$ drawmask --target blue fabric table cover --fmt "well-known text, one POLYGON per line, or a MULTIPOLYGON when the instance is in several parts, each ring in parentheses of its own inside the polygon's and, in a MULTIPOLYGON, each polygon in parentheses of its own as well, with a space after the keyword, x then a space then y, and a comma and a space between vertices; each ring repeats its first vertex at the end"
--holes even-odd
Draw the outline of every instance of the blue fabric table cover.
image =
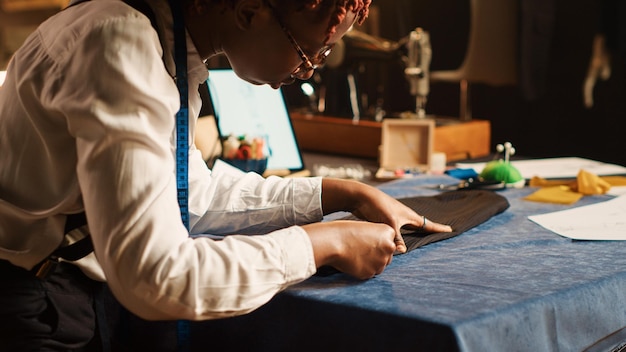
MULTIPOLYGON (((586 196, 572 206, 532 202, 521 199, 536 189, 524 188, 499 191, 510 201, 510 208, 479 226, 451 239, 431 244, 397 256, 385 271, 373 279, 360 281, 343 274, 312 278, 287 290, 253 313, 241 317, 198 323, 194 327, 197 343, 206 347, 205 340, 214 346, 229 347, 233 350, 364 351, 448 351, 580 351, 626 326, 626 241, 574 241, 551 232, 528 220, 527 216, 591 204, 612 198, 608 196, 586 196)), ((385 183, 378 188, 397 198, 438 194, 430 185, 457 183, 452 177, 427 175, 385 183)), ((341 217, 346 213, 329 216, 328 220, 341 217)))

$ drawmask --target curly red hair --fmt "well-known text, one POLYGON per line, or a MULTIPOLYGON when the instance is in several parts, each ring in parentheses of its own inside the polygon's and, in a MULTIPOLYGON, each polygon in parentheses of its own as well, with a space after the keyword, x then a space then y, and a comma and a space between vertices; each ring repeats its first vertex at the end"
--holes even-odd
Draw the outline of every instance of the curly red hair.
POLYGON ((274 0, 277 8, 282 8, 285 15, 286 9, 301 10, 308 9, 316 12, 319 18, 325 18, 330 12, 330 18, 327 31, 326 43, 336 31, 337 26, 345 19, 349 11, 357 14, 356 22, 361 25, 367 17, 372 0, 274 0))
MULTIPOLYGON (((336 2, 334 11, 330 19, 328 31, 328 37, 335 33, 337 25, 341 23, 346 16, 348 11, 351 11, 357 13, 357 22, 360 26, 367 17, 369 12, 369 7, 372 0, 337 0, 336 2)), ((321 2, 324 0, 308 0, 311 2, 321 2)))
MULTIPOLYGON (((327 30, 327 35, 326 42, 336 32, 336 28, 345 18, 349 10, 357 14, 357 18, 356 22, 361 25, 367 17, 372 0, 272 0, 263 0, 266 1, 272 1, 274 5, 282 15, 286 15, 289 10, 299 11, 305 9, 310 9, 316 12, 320 18, 325 18, 329 13, 331 14, 327 30)), ((238 0, 212 0, 214 1, 233 6, 238 0)))

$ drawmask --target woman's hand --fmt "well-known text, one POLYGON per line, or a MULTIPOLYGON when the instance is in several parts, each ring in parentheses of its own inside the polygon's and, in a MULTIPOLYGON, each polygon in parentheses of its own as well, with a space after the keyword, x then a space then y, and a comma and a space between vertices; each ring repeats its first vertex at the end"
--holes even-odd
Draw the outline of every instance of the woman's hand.
POLYGON ((400 228, 414 229, 423 229, 428 232, 434 233, 439 232, 451 232, 452 230, 450 226, 432 222, 378 189, 356 181, 333 179, 324 179, 322 185, 322 204, 325 215, 337 211, 349 211, 359 218, 372 222, 386 224, 394 230, 395 236, 396 250, 401 253, 406 252, 406 246, 400 232, 400 228))
POLYGON ((340 220, 304 225, 303 229, 308 233, 312 243, 316 264, 318 268, 322 266, 331 266, 340 271, 361 279, 366 279, 381 273, 391 261, 396 247, 394 240, 395 234, 392 228, 384 224, 355 221, 340 220))

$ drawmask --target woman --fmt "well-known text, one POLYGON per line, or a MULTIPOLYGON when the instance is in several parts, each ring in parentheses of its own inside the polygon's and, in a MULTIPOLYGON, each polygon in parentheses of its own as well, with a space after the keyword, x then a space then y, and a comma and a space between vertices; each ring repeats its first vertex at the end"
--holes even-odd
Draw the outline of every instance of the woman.
MULTIPOLYGON (((309 78, 333 45, 355 22, 362 23, 368 12, 369 0, 174 0, 172 11, 166 0, 147 0, 148 8, 136 2, 128 4, 118 0, 92 0, 73 4, 41 25, 12 58, 0 96, 0 266, 0 317, 3 327, 0 338, 11 349, 81 349, 97 336, 93 301, 95 282, 105 281, 119 302, 139 317, 152 320, 200 320, 245 314, 264 304, 278 292, 313 275, 320 266, 330 266, 362 280, 381 273, 397 251, 406 251, 399 232, 401 227, 423 228, 432 232, 451 231, 450 227, 430 222, 376 189, 354 181, 314 178, 286 179, 271 177, 265 179, 251 172, 239 178, 211 174, 192 142, 188 144, 188 205, 177 202, 176 149, 176 119, 183 95, 175 85, 187 79, 188 92, 195 92, 208 75, 204 62, 214 55, 224 54, 237 74, 251 83, 276 87, 309 78), (50 253, 89 232, 94 252, 79 261, 60 264, 46 276, 32 274, 54 260, 50 253), (320 222, 324 214, 341 210, 350 211, 367 221, 320 222), (64 235, 68 215, 85 211, 87 224, 64 235), (186 60, 175 60, 175 36, 183 33, 186 60), (194 234, 234 234, 218 241, 194 234), (189 231, 179 212, 187 209, 189 231)), ((198 94, 188 94, 190 136, 201 104, 198 94)))

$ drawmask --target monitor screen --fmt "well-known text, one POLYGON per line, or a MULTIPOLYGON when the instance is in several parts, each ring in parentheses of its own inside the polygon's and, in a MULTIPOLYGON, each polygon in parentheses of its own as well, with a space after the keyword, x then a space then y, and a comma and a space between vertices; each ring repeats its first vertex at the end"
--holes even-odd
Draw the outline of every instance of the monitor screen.
POLYGON ((210 69, 207 83, 210 99, 218 130, 221 139, 232 135, 239 136, 244 135, 252 137, 264 137, 269 153, 267 170, 288 170, 292 172, 304 170, 304 164, 283 94, 282 90, 276 90, 267 85, 258 86, 247 82, 238 77, 232 69, 210 69))

